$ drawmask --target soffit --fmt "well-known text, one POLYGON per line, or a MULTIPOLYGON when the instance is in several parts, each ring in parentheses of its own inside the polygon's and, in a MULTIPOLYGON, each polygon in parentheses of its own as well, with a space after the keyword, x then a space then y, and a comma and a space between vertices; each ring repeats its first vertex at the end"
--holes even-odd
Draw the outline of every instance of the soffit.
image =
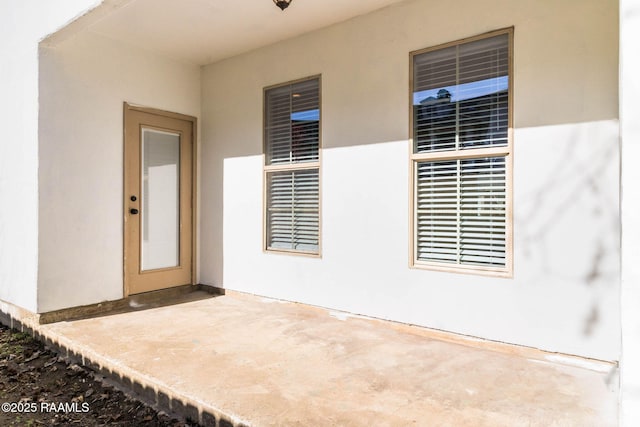
POLYGON ((106 14, 103 10, 99 17, 84 27, 90 31, 179 60, 201 65, 210 63, 286 39, 376 10, 403 0, 293 0, 289 8, 282 11, 270 0, 119 0, 106 14))

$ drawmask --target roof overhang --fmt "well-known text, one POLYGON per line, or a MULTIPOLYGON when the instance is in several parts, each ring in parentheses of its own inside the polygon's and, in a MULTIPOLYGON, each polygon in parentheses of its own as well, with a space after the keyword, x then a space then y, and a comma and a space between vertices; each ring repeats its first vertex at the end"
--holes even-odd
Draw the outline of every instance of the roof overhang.
POLYGON ((207 64, 356 17, 404 0, 293 0, 289 8, 282 11, 270 0, 103 0, 99 5, 43 41, 47 45, 54 46, 79 32, 88 31, 178 60, 200 65, 207 64))

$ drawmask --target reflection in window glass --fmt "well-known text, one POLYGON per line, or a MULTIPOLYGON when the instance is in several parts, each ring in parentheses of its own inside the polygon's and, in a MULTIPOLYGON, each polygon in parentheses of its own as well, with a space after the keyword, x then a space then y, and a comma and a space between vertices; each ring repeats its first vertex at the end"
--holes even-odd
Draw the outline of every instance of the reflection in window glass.
POLYGON ((509 103, 508 48, 508 35, 503 35, 425 53, 414 57, 414 78, 413 101, 414 127, 414 152, 419 153, 424 152, 475 148, 487 146, 502 146, 508 144, 508 107, 509 103))
POLYGON ((265 142, 266 220, 265 241, 266 249, 293 251, 317 254, 319 250, 320 211, 319 192, 320 105, 320 82, 318 78, 306 80, 265 90, 265 142))
POLYGON ((510 33, 505 33, 413 55, 412 121, 414 146, 412 151, 414 216, 413 221, 413 265, 444 265, 504 272, 509 265, 510 220, 508 209, 508 192, 510 152, 509 129, 509 110, 510 64, 509 53, 510 33))

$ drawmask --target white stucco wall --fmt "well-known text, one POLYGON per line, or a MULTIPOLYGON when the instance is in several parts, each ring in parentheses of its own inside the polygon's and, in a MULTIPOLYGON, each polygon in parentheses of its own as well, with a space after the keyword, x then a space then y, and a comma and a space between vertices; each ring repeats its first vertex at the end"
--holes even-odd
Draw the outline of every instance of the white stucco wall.
POLYGON ((38 199, 37 175, 38 165, 37 121, 38 117, 38 42, 47 35, 55 31, 84 11, 98 4, 99 0, 71 0, 60 2, 29 0, 25 1, 4 1, 0 2, 0 123, 3 133, 0 143, 0 299, 32 311, 36 310, 37 301, 38 219, 37 205, 38 199))
POLYGON ((208 284, 533 347, 608 360, 619 359, 619 176, 617 70, 618 10, 616 0, 542 0, 467 0, 455 3, 417 0, 399 4, 319 31, 204 67, 202 79, 202 149, 201 282, 208 284), (507 279, 409 269, 408 82, 410 51, 510 26, 515 26, 514 101, 515 138, 514 153, 514 277, 507 279), (322 74, 322 253, 319 259, 262 252, 262 87, 316 74, 322 74))
POLYGON ((200 67, 172 60, 87 32, 83 32, 52 47, 40 47, 40 112, 39 135, 40 141, 39 250, 38 311, 41 312, 123 298, 123 101, 131 103, 196 116, 200 116, 200 67))
POLYGON ((640 156, 640 85, 638 78, 640 74, 640 57, 636 43, 640 38, 640 0, 623 0, 620 4, 620 84, 621 98, 620 103, 622 154, 622 285, 621 293, 622 351, 620 380, 621 386, 621 407, 620 418, 622 426, 629 427, 640 425, 640 200, 640 170, 637 163, 640 156))

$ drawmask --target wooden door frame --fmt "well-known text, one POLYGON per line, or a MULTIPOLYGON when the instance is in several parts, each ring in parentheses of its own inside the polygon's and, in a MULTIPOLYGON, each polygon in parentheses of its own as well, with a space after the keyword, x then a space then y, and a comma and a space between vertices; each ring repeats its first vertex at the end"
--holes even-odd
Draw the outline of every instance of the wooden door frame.
POLYGON ((127 179, 126 154, 126 132, 128 121, 128 112, 134 111, 191 122, 192 138, 191 175, 191 220, 192 224, 191 231, 191 285, 196 284, 197 252, 197 231, 198 227, 197 220, 197 180, 198 174, 197 165, 198 161, 197 119, 196 117, 182 114, 133 104, 124 101, 123 106, 123 179, 123 203, 122 207, 123 217, 123 259, 123 268, 122 272, 123 276, 123 297, 126 298, 131 295, 130 291, 126 278, 127 269, 126 218, 129 199, 126 189, 127 179))

